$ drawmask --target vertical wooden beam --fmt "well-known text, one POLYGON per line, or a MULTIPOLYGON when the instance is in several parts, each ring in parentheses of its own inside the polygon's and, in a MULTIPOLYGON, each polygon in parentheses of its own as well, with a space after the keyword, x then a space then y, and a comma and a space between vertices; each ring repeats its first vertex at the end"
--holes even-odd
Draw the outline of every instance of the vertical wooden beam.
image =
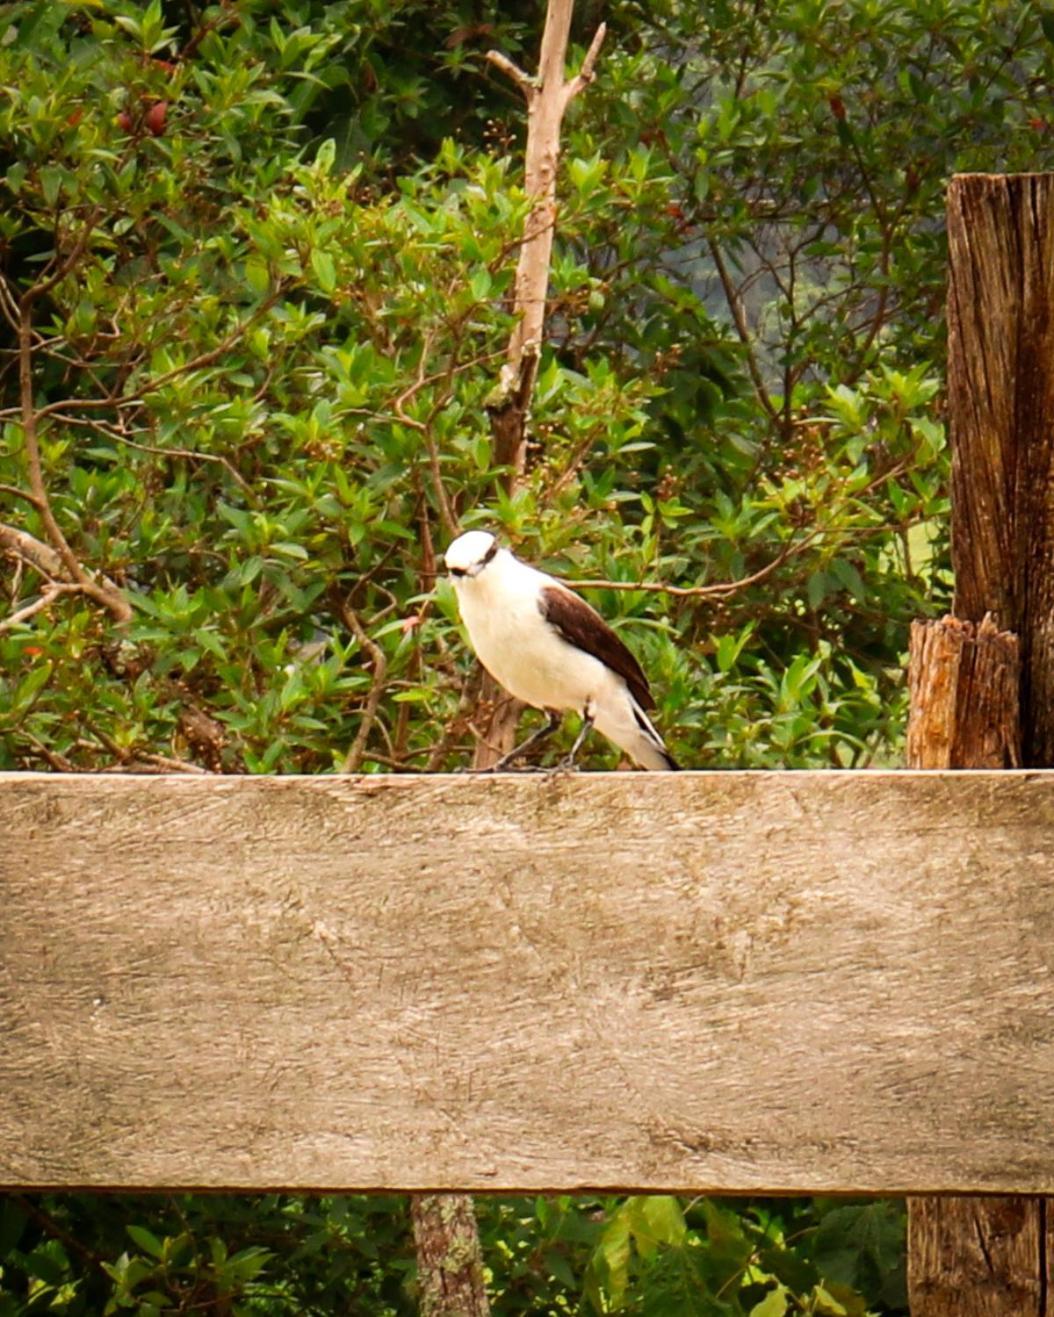
MULTIPOLYGON (((949 185, 948 412, 952 452, 952 551, 956 582, 955 617, 913 627, 911 661, 912 709, 907 740, 910 767, 969 768, 1054 765, 1054 175, 962 175, 949 185)), ((1047 1199, 1022 1197, 909 1199, 908 1274, 912 1317, 1046 1317, 1049 1241, 1047 1199)))
MULTIPOLYGON (((1036 1317, 1043 1315, 1044 1275, 1040 1263, 1044 1224, 1041 1198, 918 1197, 909 1199, 908 1278, 912 1317, 1036 1317)), ((1021 668, 1018 640, 1014 634, 998 630, 989 615, 979 625, 949 617, 933 622, 915 622, 911 628, 909 670, 911 701, 907 739, 907 767, 928 769, 1017 767, 1020 761, 1019 691, 1021 668)))
POLYGON ((950 181, 947 204, 949 255, 948 334, 948 410, 952 450, 952 550, 956 584, 955 615, 978 623, 989 612, 998 628, 1016 633, 1020 639, 1023 667, 1021 710, 1025 766, 1054 766, 1054 174, 1031 175, 961 175, 950 181))

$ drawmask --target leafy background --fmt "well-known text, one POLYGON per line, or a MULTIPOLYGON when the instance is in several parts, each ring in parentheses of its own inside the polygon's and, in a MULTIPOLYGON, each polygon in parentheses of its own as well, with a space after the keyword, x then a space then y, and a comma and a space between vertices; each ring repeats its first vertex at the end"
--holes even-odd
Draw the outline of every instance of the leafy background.
MULTIPOLYGON (((1052 168, 1052 16, 1037 5, 997 0, 616 0, 577 6, 578 55, 602 17, 610 25, 596 80, 567 119, 547 342, 534 403, 527 477, 510 498, 493 463, 487 408, 510 327, 508 302, 522 217, 523 103, 483 55, 494 46, 531 68, 543 9, 525 0, 263 0, 39 3, 0 6, 0 707, 0 769, 259 772, 442 771, 467 763, 480 725, 479 680, 436 563, 455 527, 493 526, 525 555, 572 580, 607 582, 588 594, 643 659, 673 752, 695 767, 863 767, 899 761, 904 723, 906 626, 948 604, 947 465, 943 426, 944 187, 952 171, 1052 168), (26 561, 16 535, 55 547, 48 510, 94 594, 60 561, 26 561), (105 601, 121 593, 133 606, 126 624, 105 601)), ((395 1198, 14 1196, 0 1207, 0 1312, 410 1313, 416 1297, 405 1202, 395 1198)), ((746 1314, 904 1312, 903 1217, 896 1202, 630 1199, 479 1200, 494 1311, 746 1314)), ((587 766, 615 768, 616 753, 596 740, 587 766)))

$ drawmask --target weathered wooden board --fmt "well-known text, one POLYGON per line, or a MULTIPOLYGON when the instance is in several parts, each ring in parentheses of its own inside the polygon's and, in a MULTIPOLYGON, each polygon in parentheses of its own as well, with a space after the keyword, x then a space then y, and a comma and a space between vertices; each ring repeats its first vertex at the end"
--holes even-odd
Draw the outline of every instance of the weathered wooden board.
POLYGON ((1054 1191, 1054 772, 830 772, 461 777, 268 778, 0 775, 0 1185, 511 1190, 610 1188, 793 1192, 1054 1191))

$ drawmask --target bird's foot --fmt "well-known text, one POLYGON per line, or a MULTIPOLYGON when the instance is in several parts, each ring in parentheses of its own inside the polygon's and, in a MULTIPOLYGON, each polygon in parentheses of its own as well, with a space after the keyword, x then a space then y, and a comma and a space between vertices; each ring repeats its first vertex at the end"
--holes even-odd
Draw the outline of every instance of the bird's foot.
POLYGON ((576 757, 572 754, 568 754, 563 757, 545 771, 550 778, 555 778, 567 774, 571 774, 579 771, 579 766, 576 761, 576 757))

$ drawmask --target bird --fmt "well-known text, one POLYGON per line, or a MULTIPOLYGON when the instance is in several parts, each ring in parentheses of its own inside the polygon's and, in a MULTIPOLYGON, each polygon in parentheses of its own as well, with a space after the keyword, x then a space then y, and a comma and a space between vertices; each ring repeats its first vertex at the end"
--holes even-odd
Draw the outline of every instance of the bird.
POLYGON ((625 644, 589 604, 562 582, 519 559, 490 532, 474 529, 457 536, 445 551, 445 563, 471 644, 484 669, 514 697, 546 713, 549 721, 496 763, 495 769, 504 769, 558 729, 567 711, 580 713, 583 723, 571 750, 558 767, 570 769, 593 726, 645 770, 672 771, 680 768, 647 715, 654 705, 645 674, 625 644))

